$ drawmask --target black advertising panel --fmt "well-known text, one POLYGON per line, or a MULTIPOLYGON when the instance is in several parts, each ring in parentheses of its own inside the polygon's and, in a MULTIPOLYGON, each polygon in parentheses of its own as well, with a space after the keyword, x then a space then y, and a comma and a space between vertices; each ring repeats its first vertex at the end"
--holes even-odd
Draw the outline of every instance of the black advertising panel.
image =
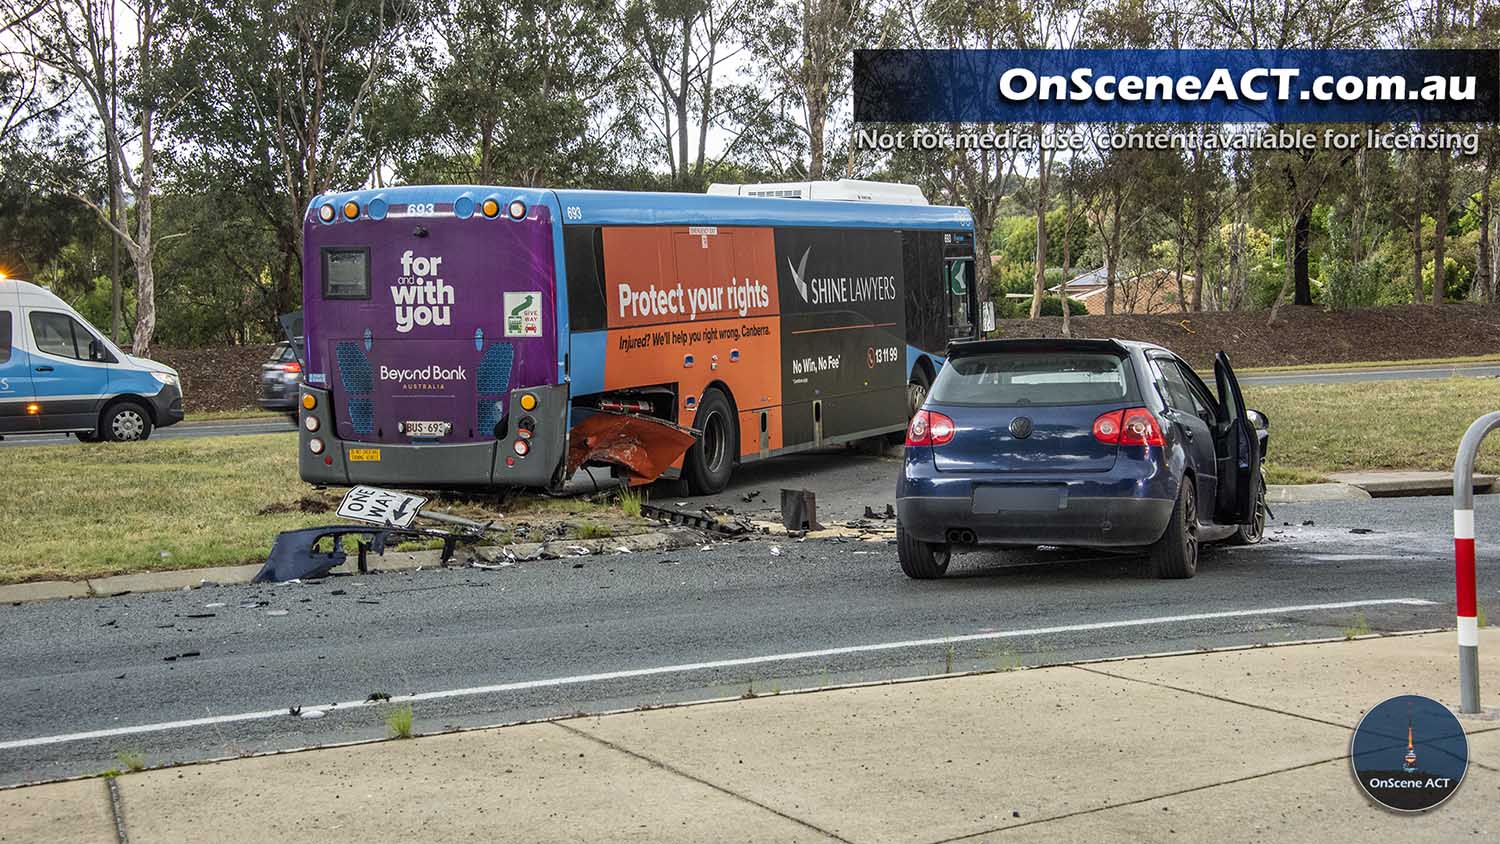
POLYGON ((889 230, 795 228, 775 231, 775 247, 782 320, 782 380, 786 442, 792 443, 813 440, 811 402, 860 392, 860 401, 846 400, 822 410, 823 436, 831 437, 903 423, 906 376, 905 315, 901 233, 889 230))

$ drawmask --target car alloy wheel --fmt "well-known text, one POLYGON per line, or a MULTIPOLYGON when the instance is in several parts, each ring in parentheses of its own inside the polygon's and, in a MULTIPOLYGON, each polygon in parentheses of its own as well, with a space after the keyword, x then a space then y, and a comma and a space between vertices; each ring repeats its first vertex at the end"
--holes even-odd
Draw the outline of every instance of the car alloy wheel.
POLYGON ((1183 509, 1183 529, 1184 557, 1188 562, 1190 568, 1195 568, 1199 552, 1199 529, 1196 511, 1196 495, 1190 493, 1185 498, 1183 509))

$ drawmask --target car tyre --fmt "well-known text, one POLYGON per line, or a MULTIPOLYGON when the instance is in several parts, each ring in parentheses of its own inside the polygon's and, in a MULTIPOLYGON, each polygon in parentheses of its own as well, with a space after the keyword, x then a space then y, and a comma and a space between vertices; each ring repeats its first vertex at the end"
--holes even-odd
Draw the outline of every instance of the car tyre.
POLYGON ((948 545, 925 542, 912 538, 898 522, 897 529, 897 540, 898 558, 903 572, 911 579, 933 579, 943 576, 948 568, 951 558, 951 550, 948 545))
POLYGON ((736 418, 731 405, 722 391, 716 388, 710 388, 704 392, 695 416, 695 427, 701 432, 698 440, 688 451, 684 461, 684 476, 692 495, 707 495, 719 493, 726 487, 738 457, 739 438, 736 418))
POLYGON ((132 401, 123 401, 108 407, 102 416, 99 433, 103 438, 113 442, 143 441, 149 438, 153 428, 150 412, 142 405, 132 401))
POLYGON ((1196 492, 1191 478, 1184 478, 1180 485, 1179 493, 1174 505, 1171 518, 1162 537, 1150 547, 1151 572, 1157 577, 1164 579, 1184 579, 1193 577, 1196 573, 1200 547, 1198 531, 1196 492))
POLYGON ((1241 546, 1257 544, 1262 541, 1268 516, 1267 497, 1267 491, 1264 475, 1260 474, 1257 480, 1257 496, 1251 523, 1241 524, 1228 540, 1228 544, 1241 546))

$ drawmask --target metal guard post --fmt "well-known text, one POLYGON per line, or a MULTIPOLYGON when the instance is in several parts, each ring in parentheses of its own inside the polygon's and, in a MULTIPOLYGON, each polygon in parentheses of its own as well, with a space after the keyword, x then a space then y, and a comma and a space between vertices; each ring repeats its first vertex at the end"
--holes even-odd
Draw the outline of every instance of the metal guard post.
POLYGON ((1453 481, 1456 600, 1457 631, 1460 657, 1461 713, 1476 714, 1481 712, 1478 678, 1478 634, 1474 512, 1473 507, 1473 472, 1478 450, 1485 436, 1500 426, 1500 411, 1482 416, 1470 426, 1463 437, 1455 460, 1453 481))

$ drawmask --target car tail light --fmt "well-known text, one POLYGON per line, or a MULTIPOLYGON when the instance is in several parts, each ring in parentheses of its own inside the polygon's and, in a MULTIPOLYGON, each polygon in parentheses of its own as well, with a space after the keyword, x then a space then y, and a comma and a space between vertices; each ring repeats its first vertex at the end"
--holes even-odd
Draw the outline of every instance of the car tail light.
POLYGON ((1161 446, 1165 445, 1162 429, 1155 416, 1146 407, 1137 407, 1105 413, 1096 418, 1093 425, 1093 435, 1100 441, 1107 444, 1130 445, 1161 446))
POLYGON ((946 444, 952 440, 955 432, 955 425, 952 419, 943 414, 921 409, 913 418, 908 429, 906 440, 907 446, 937 446, 946 444))
POLYGON ((278 367, 279 370, 286 373, 299 373, 303 370, 300 362, 293 361, 291 362, 281 363, 278 367))

